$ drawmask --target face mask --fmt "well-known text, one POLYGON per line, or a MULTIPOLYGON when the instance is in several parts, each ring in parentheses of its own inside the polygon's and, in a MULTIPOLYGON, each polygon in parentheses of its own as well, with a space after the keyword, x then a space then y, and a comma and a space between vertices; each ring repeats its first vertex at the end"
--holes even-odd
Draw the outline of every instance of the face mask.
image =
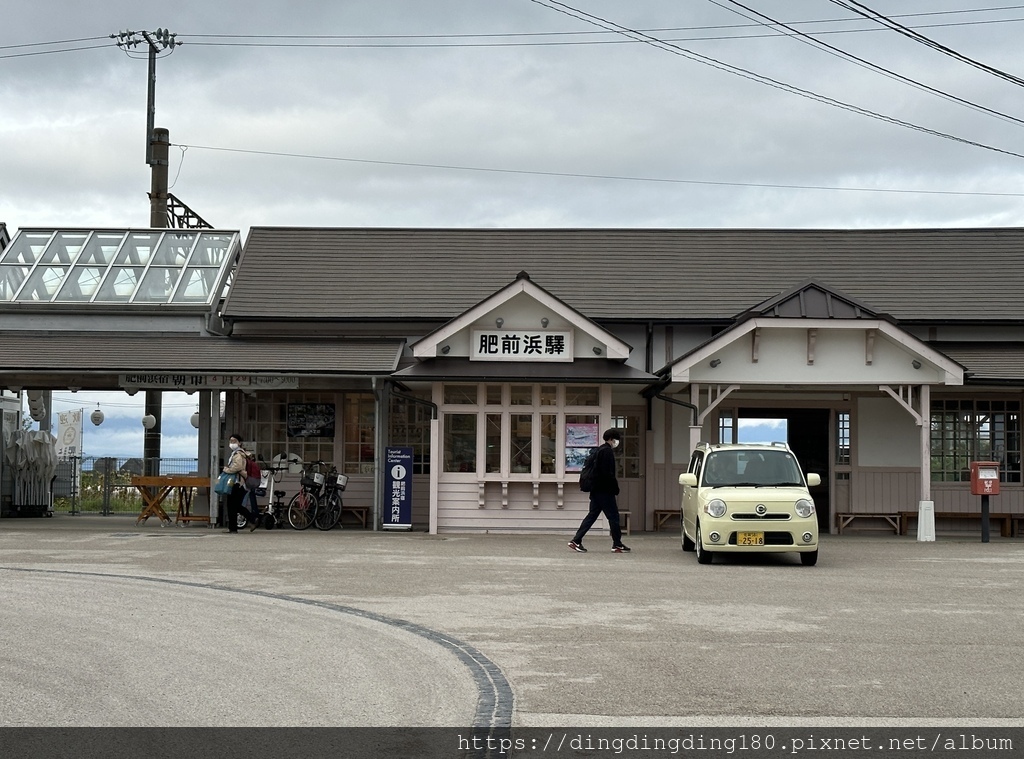
POLYGON ((240 446, 238 443, 231 443, 230 442, 229 447, 232 451, 238 450, 240 446))
POLYGON ((618 447, 620 442, 620 441, 616 439, 613 439, 609 441, 609 443, 610 447, 614 449, 618 447))

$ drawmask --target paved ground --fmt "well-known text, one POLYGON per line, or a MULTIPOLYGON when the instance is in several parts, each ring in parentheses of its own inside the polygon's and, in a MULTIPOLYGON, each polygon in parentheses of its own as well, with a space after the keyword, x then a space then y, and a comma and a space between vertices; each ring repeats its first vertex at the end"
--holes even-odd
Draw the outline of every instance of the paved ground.
POLYGON ((818 565, 810 569, 791 556, 722 560, 705 567, 680 550, 677 533, 632 535, 632 555, 611 555, 604 539, 592 538, 585 556, 568 551, 565 536, 430 536, 420 533, 258 531, 236 535, 203 527, 136 526, 130 517, 58 516, 52 519, 0 520, 0 725, 461 725, 509 722, 515 726, 928 725, 1024 726, 1024 539, 940 536, 934 544, 891 535, 825 536, 818 565))

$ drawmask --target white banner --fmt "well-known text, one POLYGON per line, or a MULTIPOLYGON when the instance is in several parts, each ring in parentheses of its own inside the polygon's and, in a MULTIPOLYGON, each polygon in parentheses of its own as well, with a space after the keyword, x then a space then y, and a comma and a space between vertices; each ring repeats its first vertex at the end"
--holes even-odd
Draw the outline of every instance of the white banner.
POLYGON ((56 440, 56 451, 58 460, 65 460, 82 455, 83 421, 83 409, 59 412, 56 440))
POLYGON ((477 361, 559 362, 573 362, 572 331, 524 330, 472 330, 470 359, 477 361))

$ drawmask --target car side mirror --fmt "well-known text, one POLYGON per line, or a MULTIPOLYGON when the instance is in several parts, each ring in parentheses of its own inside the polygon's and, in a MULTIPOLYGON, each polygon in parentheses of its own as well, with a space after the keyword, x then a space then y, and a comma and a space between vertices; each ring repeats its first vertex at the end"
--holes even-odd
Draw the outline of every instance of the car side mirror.
POLYGON ((692 473, 684 473, 679 476, 678 481, 680 485, 691 487, 696 487, 698 483, 696 475, 692 473))
POLYGON ((821 485, 821 478, 819 474, 815 473, 807 473, 807 483, 809 487, 813 487, 821 485))

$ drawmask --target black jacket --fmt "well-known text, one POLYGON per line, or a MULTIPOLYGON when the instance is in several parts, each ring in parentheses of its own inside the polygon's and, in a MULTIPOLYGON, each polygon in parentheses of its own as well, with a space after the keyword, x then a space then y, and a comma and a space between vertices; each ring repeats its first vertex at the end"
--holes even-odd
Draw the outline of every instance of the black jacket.
POLYGON ((610 445, 606 442, 598 448, 594 474, 594 483, 590 492, 604 494, 618 495, 620 491, 616 475, 616 468, 614 452, 610 445))

